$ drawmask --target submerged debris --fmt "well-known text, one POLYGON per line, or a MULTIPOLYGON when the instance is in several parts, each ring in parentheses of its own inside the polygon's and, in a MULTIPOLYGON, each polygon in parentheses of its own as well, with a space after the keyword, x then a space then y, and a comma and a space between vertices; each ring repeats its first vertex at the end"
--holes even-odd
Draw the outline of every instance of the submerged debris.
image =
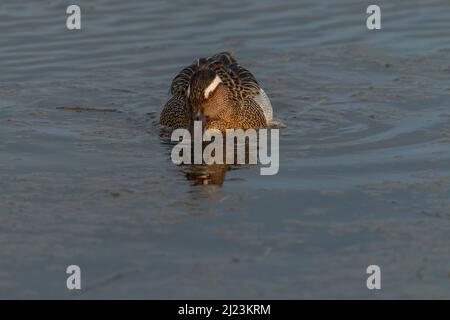
POLYGON ((71 111, 76 112, 120 112, 116 109, 104 108, 98 108, 80 107, 56 107, 57 110, 71 111))

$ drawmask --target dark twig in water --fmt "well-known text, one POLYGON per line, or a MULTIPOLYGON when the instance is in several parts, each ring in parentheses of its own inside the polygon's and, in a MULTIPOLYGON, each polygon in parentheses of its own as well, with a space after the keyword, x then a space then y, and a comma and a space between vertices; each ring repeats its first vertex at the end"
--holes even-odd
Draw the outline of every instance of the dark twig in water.
POLYGON ((125 270, 116 272, 102 279, 100 279, 87 286, 84 286, 83 290, 80 293, 80 294, 84 292, 89 291, 95 290, 99 288, 105 287, 115 283, 123 279, 127 276, 132 274, 141 273, 145 271, 141 268, 135 267, 136 268, 132 268, 125 270))
POLYGON ((116 109, 107 109, 109 108, 101 109, 96 108, 80 107, 58 107, 55 109, 60 110, 78 112, 120 112, 116 109))

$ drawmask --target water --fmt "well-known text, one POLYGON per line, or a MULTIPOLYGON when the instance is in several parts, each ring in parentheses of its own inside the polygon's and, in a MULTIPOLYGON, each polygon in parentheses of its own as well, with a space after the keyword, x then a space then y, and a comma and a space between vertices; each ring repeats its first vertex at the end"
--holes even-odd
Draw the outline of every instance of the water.
POLYGON ((0 298, 450 298, 450 108, 450 4, 446 1, 377 1, 382 9, 382 31, 368 31, 365 26, 367 4, 351 0, 339 1, 140 1, 99 0, 94 3, 82 3, 82 32, 72 32, 65 30, 65 9, 71 2, 56 0, 17 1, 3 0, 0 5, 0 298), (170 144, 160 136, 158 118, 173 75, 194 59, 224 50, 234 51, 241 63, 252 71, 271 97, 276 117, 288 126, 280 131, 280 172, 274 176, 260 176, 258 166, 208 168, 217 185, 199 185, 197 168, 177 167, 170 160, 170 144), (66 266, 77 263, 82 269, 82 291, 77 293, 66 290, 66 266), (366 289, 366 268, 373 263, 382 268, 382 291, 374 292, 366 289), (74 108, 108 109, 102 112, 74 112, 74 108))

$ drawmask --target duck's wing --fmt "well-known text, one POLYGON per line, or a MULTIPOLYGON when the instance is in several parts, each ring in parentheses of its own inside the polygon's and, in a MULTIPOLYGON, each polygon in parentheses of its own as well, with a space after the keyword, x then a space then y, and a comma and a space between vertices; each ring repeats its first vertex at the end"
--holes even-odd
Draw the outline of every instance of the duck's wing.
POLYGON ((232 98, 238 105, 245 106, 250 104, 246 102, 249 99, 254 101, 261 108, 268 124, 273 119, 273 111, 271 103, 267 95, 261 87, 256 79, 250 71, 240 65, 232 53, 228 52, 223 52, 208 58, 209 63, 209 67, 213 69, 219 76, 223 82, 229 89, 232 98))
POLYGON ((172 83, 170 89, 170 93, 174 96, 181 96, 186 97, 187 90, 189 86, 192 75, 198 70, 198 66, 195 64, 193 64, 189 66, 180 71, 172 81, 172 83))
POLYGON ((232 53, 228 52, 221 52, 207 59, 208 61, 208 67, 215 71, 219 76, 224 84, 228 87, 233 98, 238 100, 242 104, 243 100, 247 98, 256 96, 260 90, 259 84, 251 72, 246 69, 239 64, 232 53))
POLYGON ((266 119, 267 124, 269 124, 273 119, 273 109, 270 100, 268 96, 262 88, 260 88, 260 92, 255 97, 251 98, 251 99, 257 103, 262 110, 266 119))

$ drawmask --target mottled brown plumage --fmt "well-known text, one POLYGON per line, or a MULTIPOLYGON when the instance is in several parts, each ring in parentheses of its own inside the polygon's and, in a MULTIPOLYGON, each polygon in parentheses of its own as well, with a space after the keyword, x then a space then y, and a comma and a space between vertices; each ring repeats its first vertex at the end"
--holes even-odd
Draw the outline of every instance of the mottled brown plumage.
POLYGON ((268 98, 254 77, 249 71, 238 64, 233 54, 228 52, 223 52, 207 58, 199 59, 189 66, 185 68, 173 79, 170 91, 172 96, 164 107, 160 117, 160 124, 173 128, 189 128, 194 120, 202 120, 206 129, 216 128, 224 132, 226 129, 239 128, 245 129, 266 127, 272 119, 272 108, 268 98))

